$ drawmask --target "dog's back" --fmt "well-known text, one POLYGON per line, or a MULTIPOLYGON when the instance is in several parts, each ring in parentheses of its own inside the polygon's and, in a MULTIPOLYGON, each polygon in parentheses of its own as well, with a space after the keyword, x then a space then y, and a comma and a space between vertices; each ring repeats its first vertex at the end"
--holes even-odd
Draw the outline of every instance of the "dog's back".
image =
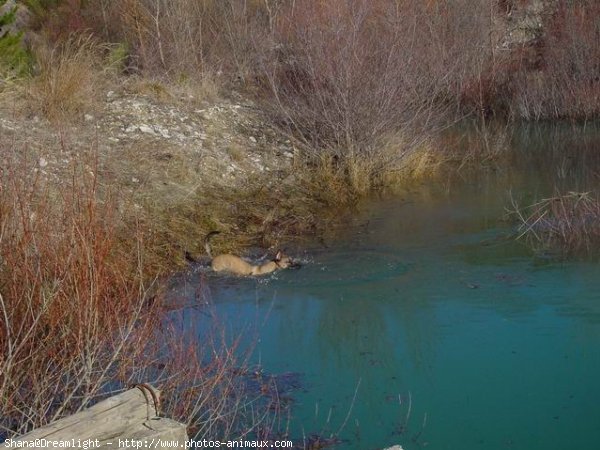
POLYGON ((293 265, 291 258, 279 251, 273 260, 261 265, 253 265, 247 262, 238 256, 230 254, 223 254, 212 257, 210 243, 210 239, 215 235, 220 233, 217 231, 213 231, 206 236, 204 243, 207 254, 212 258, 211 265, 212 269, 217 272, 224 271, 243 276, 258 275, 267 274, 279 269, 285 269, 293 265))
POLYGON ((237 274, 238 275, 253 275, 254 266, 245 261, 239 257, 234 255, 228 254, 223 254, 217 256, 212 259, 211 266, 214 271, 225 271, 237 274))

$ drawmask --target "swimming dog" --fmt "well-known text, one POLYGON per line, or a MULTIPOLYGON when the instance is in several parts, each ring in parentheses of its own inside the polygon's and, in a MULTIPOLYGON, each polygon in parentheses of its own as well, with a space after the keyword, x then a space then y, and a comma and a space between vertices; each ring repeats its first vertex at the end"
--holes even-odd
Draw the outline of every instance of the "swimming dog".
POLYGON ((236 275, 245 276, 252 276, 268 274, 280 269, 285 269, 295 265, 290 257, 278 251, 273 260, 261 265, 253 265, 247 262, 238 256, 230 254, 223 254, 213 257, 211 250, 210 241, 212 237, 220 233, 219 231, 213 231, 208 234, 204 241, 205 250, 211 259, 211 266, 213 270, 217 272, 224 271, 232 273, 236 275))

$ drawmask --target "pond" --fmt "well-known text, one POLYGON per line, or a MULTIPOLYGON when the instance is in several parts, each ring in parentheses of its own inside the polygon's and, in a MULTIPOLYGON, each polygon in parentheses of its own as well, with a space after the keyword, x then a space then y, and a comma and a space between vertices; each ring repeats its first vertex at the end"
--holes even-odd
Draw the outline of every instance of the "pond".
MULTIPOLYGON (((400 443, 406 450, 426 447, 436 449, 588 449, 600 447, 600 266, 594 258, 562 259, 553 253, 536 251, 511 237, 515 224, 505 219, 511 197, 525 204, 553 193, 555 186, 567 191, 599 188, 600 133, 597 128, 522 126, 514 131, 510 161, 467 176, 426 184, 388 198, 372 200, 324 240, 290 250, 306 262, 300 270, 283 271, 260 280, 207 276, 216 309, 233 331, 256 327, 256 333, 247 333, 254 346, 253 359, 271 373, 300 373, 306 388, 295 393, 289 427, 296 438, 313 433, 339 433, 341 449, 376 449, 400 443)), ((195 280, 191 276, 186 290, 193 293, 195 280)))

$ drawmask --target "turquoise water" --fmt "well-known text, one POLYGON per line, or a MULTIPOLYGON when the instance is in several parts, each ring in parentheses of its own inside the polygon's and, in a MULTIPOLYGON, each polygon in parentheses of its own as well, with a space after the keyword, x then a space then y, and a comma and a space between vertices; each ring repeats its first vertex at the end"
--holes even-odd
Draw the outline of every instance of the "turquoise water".
MULTIPOLYGON (((421 448, 462 450, 481 449, 600 449, 600 264, 590 259, 563 261, 508 238, 512 225, 505 218, 505 207, 510 205, 509 190, 516 199, 531 200, 551 192, 556 183, 568 188, 592 188, 599 178, 588 170, 591 160, 600 150, 593 138, 585 148, 585 159, 580 153, 570 160, 553 137, 559 157, 544 155, 544 139, 554 135, 536 130, 524 130, 513 139, 514 150, 528 155, 506 168, 496 167, 476 176, 420 187, 392 198, 373 200, 347 220, 347 225, 333 231, 323 242, 289 250, 306 262, 300 270, 283 271, 261 280, 207 276, 216 309, 233 330, 256 328, 248 337, 255 345, 253 358, 270 373, 299 372, 307 389, 296 392, 289 425, 295 438, 309 433, 337 434, 342 440, 337 449, 375 449, 400 443, 406 450, 421 448)), ((566 129, 562 147, 572 149, 582 138, 566 129)))

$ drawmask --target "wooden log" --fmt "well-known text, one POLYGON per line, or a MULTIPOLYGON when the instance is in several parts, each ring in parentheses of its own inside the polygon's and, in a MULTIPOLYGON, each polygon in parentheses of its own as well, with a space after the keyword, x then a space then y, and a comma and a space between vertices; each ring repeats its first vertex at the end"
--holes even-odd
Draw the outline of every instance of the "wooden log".
POLYGON ((64 448, 69 441, 72 447, 80 447, 87 442, 88 449, 100 447, 121 448, 132 448, 132 440, 137 442, 137 448, 144 448, 140 441, 154 439, 152 448, 161 449, 160 441, 179 441, 182 448, 187 438, 185 425, 169 419, 158 417, 159 392, 147 385, 140 386, 107 399, 89 408, 71 416, 59 420, 19 437, 8 440, 0 446, 1 450, 12 448, 64 448), (49 444, 45 441, 58 442, 60 447, 49 444))

